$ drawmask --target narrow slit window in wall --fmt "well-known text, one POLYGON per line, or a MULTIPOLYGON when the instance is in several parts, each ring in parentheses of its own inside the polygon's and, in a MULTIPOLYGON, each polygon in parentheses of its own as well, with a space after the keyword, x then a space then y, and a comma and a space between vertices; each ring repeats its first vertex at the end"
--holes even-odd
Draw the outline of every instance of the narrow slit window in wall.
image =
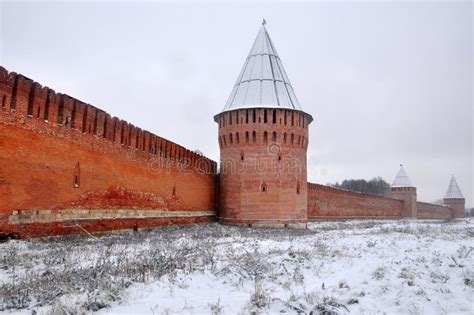
POLYGON ((80 186, 80 165, 78 161, 77 163, 74 170, 73 179, 73 188, 79 188, 80 186))

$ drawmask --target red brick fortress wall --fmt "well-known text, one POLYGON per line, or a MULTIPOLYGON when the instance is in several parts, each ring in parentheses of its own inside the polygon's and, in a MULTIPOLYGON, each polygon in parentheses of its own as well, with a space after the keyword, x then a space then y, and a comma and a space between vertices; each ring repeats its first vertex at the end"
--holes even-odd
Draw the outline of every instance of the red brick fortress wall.
POLYGON ((312 183, 308 183, 308 220, 353 219, 401 219, 404 207, 404 201, 385 197, 360 193, 350 191, 312 183))
POLYGON ((422 202, 417 202, 417 209, 418 219, 451 219, 454 215, 453 209, 447 206, 442 205, 438 205, 422 202))
POLYGON ((78 222, 95 231, 199 222, 206 221, 215 214, 215 187, 216 163, 179 145, 134 126, 99 109, 63 94, 57 93, 21 75, 10 73, 0 66, 0 233, 18 233, 22 237, 40 236, 58 234, 81 233, 78 222))
POLYGON ((301 226, 306 224, 307 218, 307 175, 306 160, 308 141, 308 128, 312 118, 303 112, 286 109, 258 108, 232 110, 219 114, 215 118, 219 126, 219 142, 221 157, 219 211, 218 217, 223 222, 233 224, 240 224, 256 226, 301 226))

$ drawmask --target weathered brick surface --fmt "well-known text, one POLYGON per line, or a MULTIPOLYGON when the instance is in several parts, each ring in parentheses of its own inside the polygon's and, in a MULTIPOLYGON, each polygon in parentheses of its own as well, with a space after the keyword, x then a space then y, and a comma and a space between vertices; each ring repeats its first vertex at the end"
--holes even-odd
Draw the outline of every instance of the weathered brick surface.
POLYGON ((391 197, 395 199, 404 200, 403 218, 418 218, 417 209, 417 191, 415 187, 391 187, 391 197))
POLYGON ((308 127, 311 117, 304 113, 292 110, 270 109, 241 109, 219 114, 214 118, 219 125, 219 141, 221 158, 219 217, 221 221, 232 224, 275 225, 282 225, 307 221, 307 176, 306 157, 308 141, 308 127))
MULTIPOLYGON (((216 163, 167 140, 138 129, 87 104, 55 92, 19 75, 11 73, 0 67, 0 151, 0 233, 5 231, 25 233, 25 228, 7 223, 14 211, 50 209, 54 212, 60 209, 156 209, 168 211, 215 211, 215 185, 216 163)), ((41 229, 46 229, 52 234, 60 234, 69 229, 54 229, 41 224, 41 229)), ((110 229, 116 229, 112 220, 104 225, 110 229)), ((29 231, 28 236, 33 236, 40 228, 29 231)), ((158 225, 162 225, 163 219, 152 219, 158 225)), ((122 228, 123 220, 117 220, 117 228, 122 228)), ((89 228, 94 223, 88 223, 89 228)))
POLYGON ((443 198, 443 203, 447 206, 453 209, 453 213, 452 214, 453 218, 463 218, 465 215, 465 199, 463 198, 445 198, 444 200, 443 198))
POLYGON ((315 220, 342 219, 399 219, 402 217, 404 201, 400 200, 373 195, 359 193, 317 184, 308 183, 308 220, 315 220))
POLYGON ((453 209, 447 206, 439 205, 432 204, 423 202, 417 202, 417 215, 418 219, 451 219, 453 216, 453 209))

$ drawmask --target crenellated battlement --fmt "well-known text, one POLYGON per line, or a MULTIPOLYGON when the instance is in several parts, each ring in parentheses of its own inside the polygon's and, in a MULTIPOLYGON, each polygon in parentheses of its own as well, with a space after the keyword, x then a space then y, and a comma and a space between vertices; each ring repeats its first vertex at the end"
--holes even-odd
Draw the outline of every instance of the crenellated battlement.
POLYGON ((171 160, 209 174, 216 174, 217 168, 216 162, 189 150, 171 141, 158 136, 111 115, 96 107, 64 94, 58 93, 48 87, 44 86, 23 75, 8 71, 0 65, 0 91, 1 111, 12 116, 10 122, 21 123, 24 127, 47 128, 65 128, 72 131, 77 131, 85 135, 89 135, 109 141, 125 150, 171 160))

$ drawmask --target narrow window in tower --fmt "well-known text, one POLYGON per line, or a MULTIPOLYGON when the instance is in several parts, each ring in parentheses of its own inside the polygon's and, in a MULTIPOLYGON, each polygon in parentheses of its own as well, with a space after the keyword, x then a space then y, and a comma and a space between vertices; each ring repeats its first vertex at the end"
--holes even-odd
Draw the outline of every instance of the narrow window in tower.
POLYGON ((280 152, 278 155, 278 161, 281 161, 282 157, 280 152))
POLYGON ((284 114, 284 125, 287 125, 287 112, 285 109, 284 114))
POLYGON ((249 142, 249 133, 247 130, 245 134, 246 143, 248 144, 249 142))
POLYGON ((256 123, 256 113, 255 109, 252 110, 253 114, 253 123, 256 123))
POLYGON ((231 146, 233 143, 233 135, 231 132, 229 135, 229 142, 231 146))
POLYGON ((237 109, 236 114, 236 124, 239 124, 239 119, 240 121, 239 116, 239 112, 237 109))
POLYGON ((252 142, 255 143, 256 143, 256 131, 253 131, 252 136, 252 142))
POLYGON ((287 142, 287 133, 285 132, 283 136, 283 141, 285 145, 287 142))
POLYGON ((240 154, 241 161, 244 161, 244 153, 242 150, 240 154))
POLYGON ((249 116, 248 109, 246 109, 246 116, 245 114, 246 118, 246 123, 250 122, 249 121, 249 116))
POLYGON ((261 116, 259 116, 258 119, 258 123, 261 123, 261 116))
POLYGON ((80 166, 79 162, 77 162, 74 170, 73 179, 73 188, 79 188, 80 184, 80 166))
POLYGON ((291 115, 291 125, 294 126, 294 112, 292 112, 291 115))
POLYGON ((299 196, 300 193, 300 185, 299 180, 297 183, 296 192, 299 196))
POLYGON ((292 132, 291 137, 291 143, 293 146, 294 142, 294 135, 292 132))
POLYGON ((172 196, 175 197, 176 195, 176 184, 174 184, 172 188, 172 196))
POLYGON ((267 109, 265 109, 264 112, 264 123, 267 123, 267 109))
POLYGON ((264 145, 265 144, 269 143, 268 142, 268 135, 267 131, 264 131, 263 138, 264 145))
POLYGON ((225 135, 223 135, 223 141, 225 147, 227 144, 225 135))
POLYGON ((276 118, 276 110, 272 110, 273 120, 273 124, 275 124, 277 119, 276 118))
POLYGON ((234 113, 230 112, 229 115, 229 125, 232 125, 232 117, 233 115, 232 114, 234 113))
POLYGON ((240 143, 240 139, 238 131, 236 134, 236 144, 239 144, 240 143))
POLYGON ((274 131, 272 135, 272 142, 276 142, 277 140, 277 133, 274 131))
POLYGON ((267 191, 267 185, 263 182, 261 185, 261 191, 262 193, 266 193, 267 191))

